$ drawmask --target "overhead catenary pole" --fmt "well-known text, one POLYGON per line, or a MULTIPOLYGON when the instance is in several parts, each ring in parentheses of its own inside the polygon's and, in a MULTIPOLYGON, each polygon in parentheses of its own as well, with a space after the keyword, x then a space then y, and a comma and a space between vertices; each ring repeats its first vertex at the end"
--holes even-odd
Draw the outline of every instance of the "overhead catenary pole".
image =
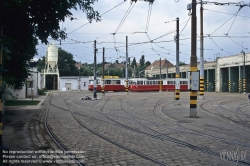
POLYGON ((104 85, 105 87, 104 78, 104 70, 105 56, 105 49, 103 46, 103 56, 102 69, 102 93, 103 97, 105 94, 104 85))
POLYGON ((203 41, 204 43, 203 34, 203 4, 202 0, 201 0, 200 13, 200 79, 199 98, 200 100, 204 100, 205 99, 204 94, 204 45, 203 41))
POLYGON ((179 106, 180 102, 179 104, 180 94, 180 76, 179 61, 179 18, 177 18, 176 21, 176 74, 175 78, 176 76, 175 83, 175 100, 176 104, 178 104, 179 106))
POLYGON ((191 27, 191 49, 190 66, 191 75, 190 78, 191 85, 190 94, 190 117, 196 117, 197 115, 197 90, 194 90, 194 83, 196 83, 194 79, 194 75, 193 72, 197 72, 197 58, 196 53, 197 43, 196 39, 197 29, 196 24, 197 26, 196 9, 196 0, 192 0, 192 10, 191 27))
POLYGON ((97 98, 97 89, 96 74, 96 39, 94 42, 94 96, 93 96, 96 100, 97 98))
POLYGON ((81 84, 80 73, 80 69, 81 63, 80 61, 78 65, 79 71, 79 78, 78 83, 79 81, 79 85, 78 88, 80 92, 81 89, 81 84))
POLYGON ((243 65, 243 94, 246 94, 246 80, 245 67, 245 53, 243 49, 241 53, 243 53, 243 60, 244 58, 243 62, 244 60, 243 65))
POLYGON ((161 57, 160 59, 160 66, 159 64, 160 70, 160 88, 159 92, 162 92, 162 80, 161 67, 161 57))
POLYGON ((126 36, 126 82, 125 93, 128 94, 128 36, 126 36))

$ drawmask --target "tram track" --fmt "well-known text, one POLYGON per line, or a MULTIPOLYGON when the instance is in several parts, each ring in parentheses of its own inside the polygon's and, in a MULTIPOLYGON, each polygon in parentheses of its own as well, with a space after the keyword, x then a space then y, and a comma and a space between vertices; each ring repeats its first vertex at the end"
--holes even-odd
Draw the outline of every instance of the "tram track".
POLYGON ((44 121, 44 125, 47 132, 52 139, 58 146, 62 151, 66 152, 66 151, 70 153, 66 153, 71 159, 75 161, 75 163, 79 165, 80 166, 87 166, 87 164, 82 162, 81 159, 76 158, 78 157, 75 157, 73 153, 69 152, 69 150, 57 137, 50 128, 48 124, 48 121, 47 120, 50 107, 51 103, 51 100, 53 92, 52 93, 49 97, 49 101, 48 101, 49 103, 46 109, 46 111, 44 121))
MULTIPOLYGON (((131 148, 127 147, 127 146, 112 139, 108 137, 103 134, 102 134, 96 130, 92 129, 82 122, 70 108, 66 100, 64 100, 68 109, 71 113, 71 114, 78 123, 83 127, 93 134, 112 144, 117 146, 130 152, 145 159, 157 164, 162 165, 166 165, 166 164, 145 154, 131 148)), ((109 100, 105 100, 104 104, 101 107, 101 109, 103 109, 105 105, 108 101, 109 100)), ((105 115, 104 113, 103 115, 105 115)), ((130 129, 132 129, 131 127, 130 129)))
MULTIPOLYGON (((115 123, 110 123, 111 125, 118 124, 119 126, 124 128, 135 132, 138 133, 149 136, 149 137, 163 141, 164 140, 169 141, 190 149, 198 151, 218 157, 219 157, 220 153, 214 152, 209 149, 190 144, 190 143, 182 141, 166 135, 163 133, 157 131, 145 125, 138 120, 136 116, 134 116, 131 110, 126 112, 130 117, 131 119, 144 128, 155 134, 152 134, 146 133, 137 129, 135 129, 127 125, 125 125, 115 120, 109 116, 109 114, 104 111, 104 108, 106 104, 109 100, 109 98, 105 98, 105 100, 101 107, 100 108, 100 114, 109 120, 115 123)), ((68 110, 64 109, 64 111, 69 111, 76 121, 83 127, 89 131, 93 134, 107 141, 136 155, 153 162, 162 165, 166 165, 166 164, 153 158, 138 151, 130 148, 129 147, 118 142, 91 128, 80 120, 78 116, 84 116, 78 113, 72 111, 69 105, 70 104, 66 101, 69 99, 64 99, 64 101, 68 109, 68 110)), ((167 102, 163 101, 158 103, 154 105, 154 110, 162 104, 167 102)), ((250 165, 250 163, 245 162, 243 161, 239 161, 240 164, 246 165, 250 165)), ((134 109, 138 108, 141 104, 145 103, 143 101, 136 107, 135 105, 134 109)), ((106 121, 102 120, 104 121, 102 122, 108 122, 106 121)), ((121 106, 122 108, 122 104, 121 102, 121 106)), ((64 98, 63 96, 60 97, 64 98)), ((62 109, 64 108, 59 108, 62 109)), ((90 117, 89 115, 88 118, 90 117)))
MULTIPOLYGON (((219 109, 221 108, 227 111, 229 111, 233 114, 236 115, 237 109, 235 111, 229 110, 221 106, 224 104, 229 102, 231 101, 224 101, 218 104, 218 105, 215 110, 215 112, 212 112, 205 108, 204 109, 204 105, 209 103, 211 101, 203 103, 200 106, 201 109, 206 113, 223 120, 226 122, 230 123, 240 128, 244 129, 248 131, 250 131, 250 125, 248 124, 242 123, 242 119, 238 117, 238 119, 241 121, 238 121, 226 116, 221 113, 220 113, 219 109)), ((230 102, 235 101, 237 100, 233 100, 230 102)), ((243 103, 243 104, 247 104, 248 102, 247 103, 243 103)), ((213 102, 212 100, 211 102, 213 102)))
MULTIPOLYGON (((193 150, 199 151, 204 153, 218 157, 220 157, 220 153, 212 151, 212 150, 194 145, 191 144, 187 142, 179 140, 175 138, 169 136, 164 133, 158 131, 151 128, 146 125, 145 125, 139 121, 133 116, 132 111, 135 109, 133 109, 128 113, 131 118, 132 119, 138 124, 144 128, 151 131, 157 135, 155 138, 155 136, 152 138, 163 140, 165 140, 176 143, 176 144, 181 145, 185 147, 189 148, 193 150)), ((232 143, 236 143, 237 142, 230 141, 226 139, 222 138, 214 137, 216 136, 206 134, 205 136, 222 141, 224 141, 232 143)), ((165 105, 166 103, 165 99, 162 99, 162 101, 156 103, 154 107, 154 114, 156 109, 159 105, 160 105, 164 103, 165 105)), ((250 165, 250 163, 248 162, 242 161, 238 162, 244 165, 250 165)), ((191 131, 195 131, 193 132, 197 133, 201 135, 203 135, 205 134, 194 130, 191 131)), ((177 126, 182 127, 189 130, 191 129, 184 127, 180 125, 177 126)), ((124 111, 123 107, 121 106, 123 111, 124 111)), ((173 102, 170 102, 167 104, 171 103, 173 102)), ((141 105, 142 103, 138 104, 141 105)), ((243 145, 241 144, 240 144, 241 146, 243 145)), ((244 145, 245 147, 245 144, 244 145)))
POLYGON ((213 140, 221 141, 229 143, 233 143, 233 144, 245 147, 249 147, 250 149, 250 143, 245 143, 237 141, 235 141, 228 139, 225 138, 220 136, 216 136, 217 133, 212 133, 210 134, 208 133, 212 131, 209 131, 202 129, 204 131, 200 131, 193 129, 192 129, 186 126, 190 126, 188 125, 182 126, 184 125, 182 125, 177 122, 165 117, 166 116, 165 114, 161 114, 157 109, 154 109, 154 112, 155 116, 156 116, 161 119, 181 128, 184 129, 185 132, 190 134, 194 134, 208 138, 215 139, 213 140))

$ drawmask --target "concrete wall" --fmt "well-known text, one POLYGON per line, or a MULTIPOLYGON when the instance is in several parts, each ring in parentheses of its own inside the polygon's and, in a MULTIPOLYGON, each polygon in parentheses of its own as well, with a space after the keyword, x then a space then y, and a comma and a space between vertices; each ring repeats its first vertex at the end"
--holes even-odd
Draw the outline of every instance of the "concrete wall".
POLYGON ((32 75, 25 81, 32 81, 33 83, 33 88, 29 87, 26 88, 26 84, 27 85, 26 83, 23 88, 19 90, 15 90, 11 87, 7 86, 6 90, 5 91, 5 96, 6 98, 11 100, 12 99, 11 95, 8 94, 11 93, 11 94, 19 99, 23 99, 27 97, 29 97, 28 98, 32 96, 32 92, 34 97, 38 96, 38 90, 41 86, 40 82, 41 78, 41 73, 37 71, 37 69, 36 68, 32 68, 30 74, 32 75))
MULTIPOLYGON (((222 92, 241 92, 243 88, 243 73, 244 57, 242 53, 239 54, 225 57, 219 57, 215 60, 217 61, 208 62, 204 62, 204 73, 206 73, 206 77, 205 79, 206 85, 206 90, 211 91, 222 92), (227 78, 229 82, 226 82, 227 78), (227 88, 226 88, 222 86, 227 86, 227 88), (225 73, 223 76, 223 72, 225 73)), ((250 88, 249 80, 250 74, 250 53, 246 53, 245 55, 246 77, 246 91, 248 92, 250 88)), ((160 74, 159 68, 152 68, 149 70, 145 70, 146 76, 147 74, 150 78, 156 76, 160 74)), ((190 65, 182 65, 184 66, 180 66, 180 70, 181 76, 188 72, 190 69, 190 65)), ((176 67, 170 67, 172 68, 168 68, 168 78, 173 78, 175 77, 176 67)), ((162 74, 166 74, 167 69, 166 68, 162 68, 162 74)), ((197 63, 197 69, 200 70, 200 65, 201 64, 197 63)))
MULTIPOLYGON (((62 91, 65 87, 66 89, 67 90, 79 90, 79 77, 75 76, 70 76, 66 77, 67 76, 63 77, 60 77, 60 91, 62 91), (65 86, 69 85, 70 83, 70 88, 65 86)), ((80 81, 81 79, 80 86, 81 90, 88 90, 89 78, 90 77, 85 76, 81 76, 80 81)))

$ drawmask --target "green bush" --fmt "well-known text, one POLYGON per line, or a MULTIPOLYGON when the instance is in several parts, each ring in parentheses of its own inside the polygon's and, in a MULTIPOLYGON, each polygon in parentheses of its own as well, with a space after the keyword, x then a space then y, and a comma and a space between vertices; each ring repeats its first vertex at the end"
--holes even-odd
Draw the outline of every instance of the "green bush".
POLYGON ((43 89, 38 89, 38 95, 42 95, 42 96, 47 94, 44 92, 48 91, 43 89))

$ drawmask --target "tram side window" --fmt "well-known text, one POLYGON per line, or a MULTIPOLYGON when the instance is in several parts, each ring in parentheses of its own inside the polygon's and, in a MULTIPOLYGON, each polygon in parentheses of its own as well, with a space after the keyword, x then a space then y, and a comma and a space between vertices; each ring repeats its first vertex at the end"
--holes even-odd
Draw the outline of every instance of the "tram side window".
POLYGON ((111 84, 111 80, 105 80, 105 84, 111 84))
POLYGON ((143 81, 137 81, 137 85, 143 85, 143 81))
POLYGON ((174 84, 174 81, 168 81, 168 85, 169 83, 170 85, 174 84))
POLYGON ((121 84, 120 80, 116 80, 116 84, 121 84))

